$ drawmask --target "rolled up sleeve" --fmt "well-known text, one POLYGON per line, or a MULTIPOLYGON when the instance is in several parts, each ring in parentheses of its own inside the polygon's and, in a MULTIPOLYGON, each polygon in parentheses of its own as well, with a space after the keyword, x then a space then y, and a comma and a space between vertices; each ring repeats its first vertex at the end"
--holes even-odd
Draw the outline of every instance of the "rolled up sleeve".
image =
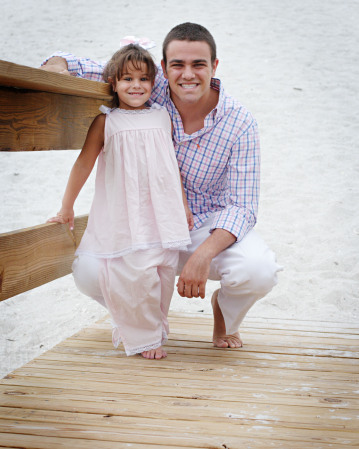
POLYGON ((94 81, 104 82, 103 77, 103 71, 107 61, 95 61, 89 58, 84 58, 75 56, 71 53, 61 52, 63 51, 57 51, 43 61, 41 65, 44 65, 47 61, 53 57, 59 57, 64 58, 67 62, 69 74, 73 76, 86 79, 94 81))

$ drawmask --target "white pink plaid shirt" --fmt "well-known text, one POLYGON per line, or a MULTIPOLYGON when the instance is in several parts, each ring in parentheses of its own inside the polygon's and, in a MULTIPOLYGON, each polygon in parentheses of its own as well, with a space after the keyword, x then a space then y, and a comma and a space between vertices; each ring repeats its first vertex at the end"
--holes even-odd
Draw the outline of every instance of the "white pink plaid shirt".
MULTIPOLYGON (((250 113, 237 101, 225 93, 218 79, 213 78, 210 86, 220 92, 217 106, 207 116, 202 129, 190 135, 185 134, 180 116, 170 97, 168 83, 160 68, 150 100, 166 107, 172 119, 174 131, 173 139, 178 162, 187 196, 188 202, 194 216, 195 229, 199 227, 210 215, 214 214, 212 229, 221 228, 231 232, 240 241, 255 224, 258 206, 259 194, 260 159, 260 149, 257 125, 250 113)), ((101 63, 85 58, 78 58, 69 53, 57 52, 51 56, 61 56, 67 60, 69 72, 74 76, 102 82, 102 73, 106 62, 101 63)))

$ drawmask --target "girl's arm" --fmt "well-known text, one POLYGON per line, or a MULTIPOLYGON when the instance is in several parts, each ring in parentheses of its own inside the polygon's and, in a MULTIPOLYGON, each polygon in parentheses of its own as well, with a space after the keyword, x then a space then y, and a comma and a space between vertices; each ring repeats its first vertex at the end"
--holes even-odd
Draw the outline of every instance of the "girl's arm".
POLYGON ((193 215, 188 205, 187 199, 183 184, 181 174, 180 172, 181 187, 182 191, 182 198, 185 211, 188 225, 189 230, 192 230, 194 225, 194 222, 193 215))
POLYGON ((82 150, 75 163, 71 171, 62 202, 62 207, 56 216, 49 219, 47 222, 69 223, 70 229, 72 230, 74 226, 74 212, 73 207, 76 199, 91 172, 104 143, 104 137, 105 115, 101 114, 95 118, 90 127, 82 150))

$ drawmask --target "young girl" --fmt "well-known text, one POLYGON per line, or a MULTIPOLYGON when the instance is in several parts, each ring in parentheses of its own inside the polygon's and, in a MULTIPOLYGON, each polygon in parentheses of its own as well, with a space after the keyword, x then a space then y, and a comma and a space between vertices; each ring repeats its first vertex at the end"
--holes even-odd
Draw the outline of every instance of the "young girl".
POLYGON ((115 108, 97 116, 91 125, 83 148, 72 169, 59 213, 48 222, 68 223, 73 229, 74 219, 74 202, 98 158, 95 192, 87 227, 76 253, 73 269, 76 284, 81 291, 97 300, 109 310, 113 325, 113 342, 116 347, 122 341, 127 355, 141 353, 144 358, 159 359, 168 355, 162 348, 169 331, 167 316, 173 291, 179 250, 190 243, 189 231, 193 226, 193 217, 189 210, 180 177, 171 137, 171 122, 167 111, 159 106, 147 107, 146 103, 150 96, 157 70, 149 53, 138 45, 130 44, 116 52, 105 68, 104 79, 112 85, 115 108))

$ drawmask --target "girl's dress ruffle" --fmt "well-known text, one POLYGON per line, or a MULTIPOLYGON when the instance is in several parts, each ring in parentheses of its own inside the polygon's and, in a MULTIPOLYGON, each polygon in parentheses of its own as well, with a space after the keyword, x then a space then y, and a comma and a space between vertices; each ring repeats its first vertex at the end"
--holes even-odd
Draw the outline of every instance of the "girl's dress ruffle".
MULTIPOLYGON (((160 341, 147 345, 131 348, 128 344, 124 345, 125 351, 127 356, 131 356, 134 355, 139 354, 145 351, 149 351, 153 349, 156 349, 165 344, 168 340, 168 336, 165 330, 163 328, 162 333, 162 338, 160 341)), ((112 342, 115 348, 117 348, 123 340, 120 333, 120 329, 112 322, 113 327, 112 332, 112 342)))

